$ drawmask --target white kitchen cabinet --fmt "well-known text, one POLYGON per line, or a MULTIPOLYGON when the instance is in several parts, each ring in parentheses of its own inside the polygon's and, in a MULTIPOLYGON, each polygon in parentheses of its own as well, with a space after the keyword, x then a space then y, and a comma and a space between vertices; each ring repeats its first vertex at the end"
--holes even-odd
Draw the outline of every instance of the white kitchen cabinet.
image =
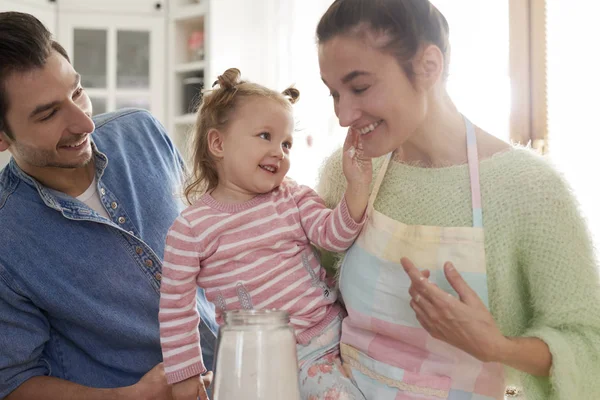
POLYGON ((71 57, 74 67, 82 77, 82 83, 92 101, 95 114, 127 107, 137 107, 150 110, 159 120, 164 120, 165 60, 165 21, 161 11, 156 15, 119 14, 100 11, 96 13, 64 10, 61 5, 59 15, 58 38, 71 57))

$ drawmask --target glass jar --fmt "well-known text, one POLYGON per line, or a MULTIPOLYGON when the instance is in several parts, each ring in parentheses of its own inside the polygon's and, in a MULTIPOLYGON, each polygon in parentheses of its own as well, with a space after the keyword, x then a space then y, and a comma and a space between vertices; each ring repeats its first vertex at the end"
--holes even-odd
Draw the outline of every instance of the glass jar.
POLYGON ((289 316, 285 311, 265 310, 237 310, 224 313, 225 324, 219 330, 215 367, 214 400, 300 400, 298 381, 298 370, 295 335, 289 324, 289 316))
POLYGON ((188 40, 188 57, 190 62, 200 61, 204 60, 204 33, 201 29, 190 33, 188 40))

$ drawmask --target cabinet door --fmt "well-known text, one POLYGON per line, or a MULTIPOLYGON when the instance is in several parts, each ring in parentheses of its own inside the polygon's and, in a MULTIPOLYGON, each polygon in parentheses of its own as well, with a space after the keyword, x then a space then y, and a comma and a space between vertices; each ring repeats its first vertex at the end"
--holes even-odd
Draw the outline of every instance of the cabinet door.
POLYGON ((56 3, 49 0, 0 0, 0 12, 7 11, 17 11, 32 14, 42 22, 51 33, 56 34, 57 11, 57 7, 56 3))
POLYGON ((164 28, 165 22, 163 16, 128 16, 100 13, 93 15, 89 13, 69 12, 60 12, 59 37, 72 59, 74 67, 82 77, 82 83, 92 101, 94 108, 94 114, 108 112, 127 107, 136 107, 150 110, 160 120, 164 120, 165 53, 164 28))

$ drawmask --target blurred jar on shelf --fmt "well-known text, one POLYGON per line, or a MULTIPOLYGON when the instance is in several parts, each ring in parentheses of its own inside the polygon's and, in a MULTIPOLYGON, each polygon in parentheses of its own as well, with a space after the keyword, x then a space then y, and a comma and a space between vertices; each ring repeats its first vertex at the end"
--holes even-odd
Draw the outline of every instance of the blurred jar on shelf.
POLYGON ((204 32, 200 30, 196 30, 191 32, 188 38, 188 58, 190 62, 199 61, 204 60, 204 32))

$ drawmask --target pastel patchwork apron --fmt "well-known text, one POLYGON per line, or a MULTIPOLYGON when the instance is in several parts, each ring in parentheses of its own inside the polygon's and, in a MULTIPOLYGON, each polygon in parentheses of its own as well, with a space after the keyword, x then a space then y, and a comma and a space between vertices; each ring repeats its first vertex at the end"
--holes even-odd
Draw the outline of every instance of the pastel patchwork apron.
POLYGON ((431 281, 447 292, 457 295, 444 276, 443 263, 451 261, 466 281, 489 308, 477 148, 474 126, 465 118, 469 170, 471 186, 473 217, 473 227, 409 226, 394 220, 375 210, 373 205, 391 158, 389 153, 377 177, 367 210, 368 220, 355 244, 348 251, 341 267, 340 288, 348 313, 343 322, 341 352, 345 368, 350 372, 357 385, 368 400, 432 399, 467 400, 502 400, 505 388, 503 367, 499 364, 482 362, 454 347, 433 338, 422 328, 409 304, 410 298, 408 291, 411 282, 400 263, 401 257, 408 257, 417 267, 431 270, 431 281))

